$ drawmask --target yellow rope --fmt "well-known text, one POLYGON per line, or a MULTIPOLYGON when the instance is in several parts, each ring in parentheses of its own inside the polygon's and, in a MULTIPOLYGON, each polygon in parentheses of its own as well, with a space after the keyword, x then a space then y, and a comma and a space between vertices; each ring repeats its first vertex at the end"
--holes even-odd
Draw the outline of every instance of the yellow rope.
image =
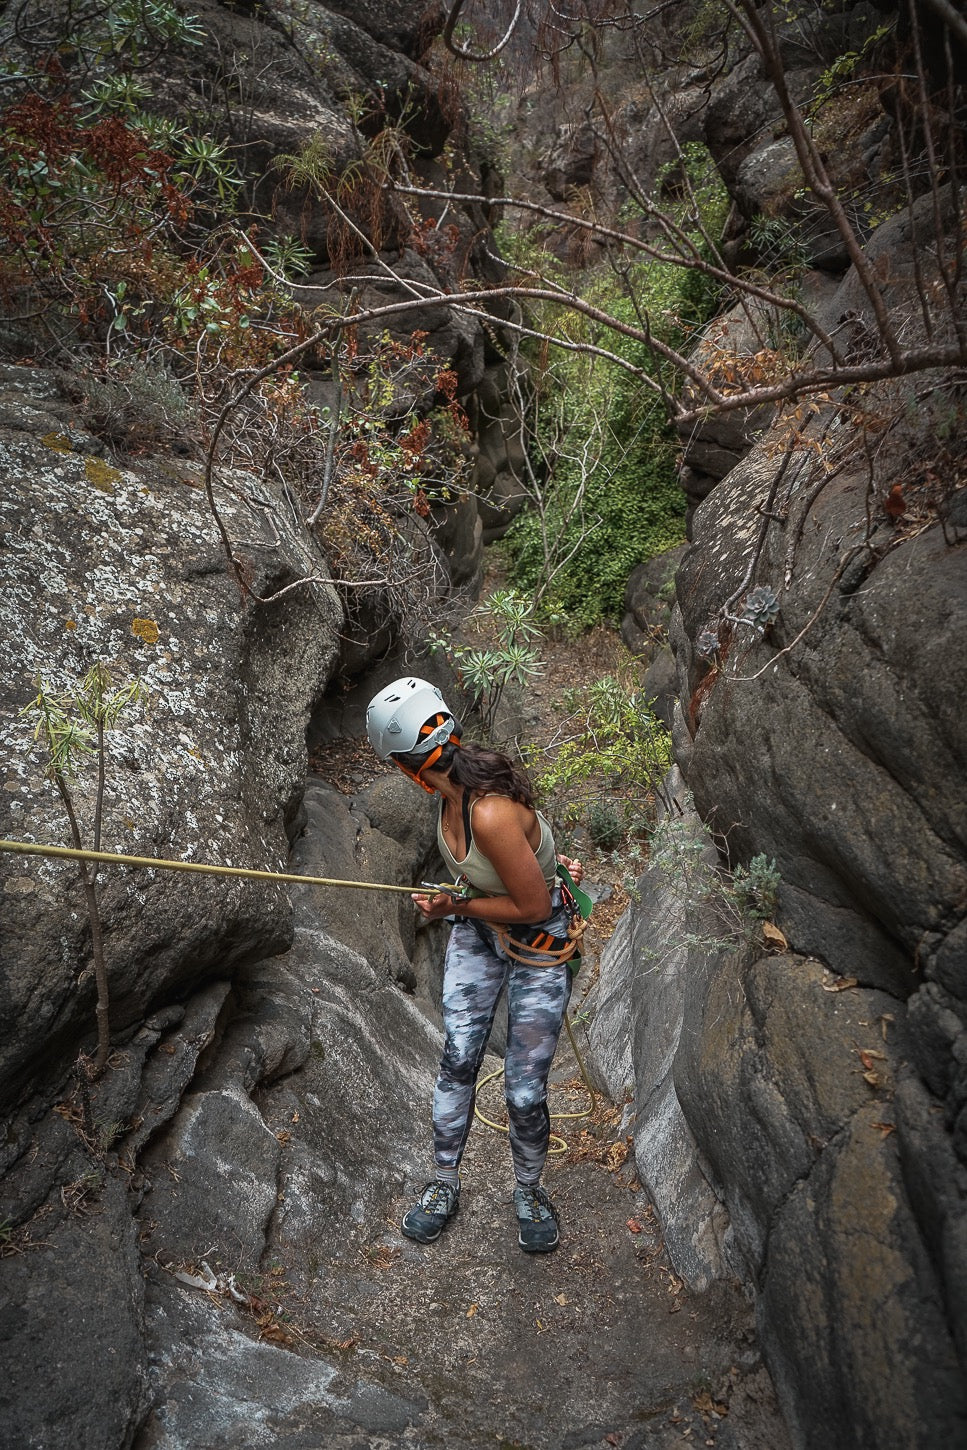
POLYGON ((157 868, 260 880, 341 887, 411 894, 424 888, 293 874, 138 856, 6 840, 0 840, 0 851, 57 858, 94 861, 101 863, 144 868, 157 868))
MULTIPOLYGON (((588 1077, 584 1062, 574 1036, 570 1021, 565 1014, 565 1024, 572 1049, 575 1055, 581 1076, 590 1098, 589 1106, 580 1112, 562 1113, 552 1113, 548 1116, 553 1120, 578 1119, 588 1117, 594 1112, 597 1105, 597 1095, 588 1077)), ((498 1123, 485 1116, 475 1104, 475 1117, 489 1128, 504 1133, 509 1133, 509 1128, 507 1124, 498 1123)), ((552 1133, 550 1139, 551 1145, 548 1150, 548 1156, 561 1154, 568 1151, 568 1143, 557 1134, 552 1133)), ((501 1076, 505 1070, 503 1066, 479 1079, 478 1089, 501 1076)))
MULTIPOLYGON (((145 868, 192 872, 249 879, 317 885, 410 894, 424 888, 293 874, 139 856, 0 839, 0 852, 145 868)), ((549 1116, 555 1120, 583 1118, 592 1115, 597 1104, 597 1097, 589 1079, 569 1021, 565 1014, 565 1025, 590 1101, 589 1107, 577 1113, 554 1113, 549 1116)), ((475 1106, 475 1116, 487 1126, 497 1131, 508 1132, 508 1126, 491 1121, 475 1106)), ((553 1133, 550 1154, 559 1154, 567 1151, 567 1142, 553 1133)), ((504 1074, 502 1067, 479 1080, 479 1087, 504 1074)))

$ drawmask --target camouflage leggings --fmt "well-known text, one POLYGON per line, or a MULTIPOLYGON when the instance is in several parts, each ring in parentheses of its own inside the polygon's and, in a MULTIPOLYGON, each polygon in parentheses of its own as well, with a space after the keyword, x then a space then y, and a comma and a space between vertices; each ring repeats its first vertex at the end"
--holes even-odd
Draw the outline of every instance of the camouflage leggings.
MULTIPOLYGON (((452 930, 446 954, 443 985, 444 1049, 433 1100, 434 1152, 437 1166, 454 1169, 459 1165, 473 1119, 476 1084, 502 990, 507 987, 508 1037, 504 1068, 511 1152, 517 1181, 535 1186, 540 1180, 549 1142, 549 1117, 546 1099, 547 1081, 571 990, 571 972, 566 964, 528 966, 508 959, 485 926, 486 944, 470 921, 458 920, 452 930)), ((550 931, 564 931, 566 923, 558 913, 547 923, 550 931)))

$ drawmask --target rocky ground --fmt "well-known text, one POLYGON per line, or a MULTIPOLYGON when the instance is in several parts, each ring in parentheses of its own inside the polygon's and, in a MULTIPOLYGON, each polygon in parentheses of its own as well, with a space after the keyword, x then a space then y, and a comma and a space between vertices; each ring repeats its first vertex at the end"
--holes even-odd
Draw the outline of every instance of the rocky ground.
MULTIPOLYGON (((421 1247, 402 1238, 396 1224, 406 1200, 386 1205, 386 1221, 375 1239, 364 1238, 329 1266, 321 1299, 332 1316, 331 1333, 355 1341, 351 1354, 365 1359, 388 1387, 428 1403, 420 1424, 400 1442, 431 1446, 574 1447, 583 1446, 670 1447, 688 1443, 740 1450, 779 1450, 786 1442, 756 1346, 751 1311, 736 1289, 721 1284, 704 1296, 688 1295, 666 1261, 646 1197, 638 1186, 610 1105, 600 1105, 593 1118, 555 1124, 568 1138, 567 1152, 552 1158, 545 1179, 561 1214, 561 1244, 553 1255, 524 1256, 517 1243, 506 1137, 478 1123, 465 1164, 461 1211, 437 1244, 421 1247)), ((588 1101, 569 1052, 562 1048, 552 1106, 555 1112, 578 1112, 588 1101)), ((502 1116, 498 1082, 483 1090, 482 1110, 496 1121, 502 1116)))
MULTIPOLYGON (((414 1179, 396 1200, 372 1204, 372 1215, 310 1262, 267 1264, 250 1311, 240 1311, 223 1297, 221 1334, 234 1342, 224 1364, 240 1365, 239 1336, 249 1337, 260 1400, 248 1403, 244 1376, 236 1382, 219 1367, 218 1336, 212 1332, 210 1296, 196 1286, 154 1285, 154 1313, 183 1316, 185 1346, 169 1397, 138 1448, 197 1445, 193 1424, 211 1425, 211 1405, 197 1408, 196 1397, 222 1396, 220 1446, 315 1448, 324 1429, 326 1446, 453 1447, 457 1450, 560 1450, 601 1445, 657 1450, 686 1445, 717 1446, 719 1450, 785 1450, 788 1442, 758 1350, 750 1306, 736 1287, 721 1283, 704 1295, 689 1294, 668 1264, 647 1200, 635 1178, 617 1106, 600 1100, 588 1117, 589 1099, 566 1041, 559 1054, 552 1097, 553 1113, 579 1115, 553 1123, 568 1145, 550 1159, 546 1179, 561 1216, 561 1244, 553 1254, 526 1256, 517 1244, 507 1139, 479 1121, 465 1160, 461 1210, 435 1245, 419 1246, 400 1235, 398 1220, 422 1182, 414 1179), (273 1358, 286 1393, 266 1412, 264 1360, 273 1358), (302 1377, 308 1403, 295 1404, 302 1377), (310 1386, 324 1372, 324 1392, 310 1386)), ((502 1117, 499 1079, 482 1089, 480 1110, 495 1122, 502 1117)))

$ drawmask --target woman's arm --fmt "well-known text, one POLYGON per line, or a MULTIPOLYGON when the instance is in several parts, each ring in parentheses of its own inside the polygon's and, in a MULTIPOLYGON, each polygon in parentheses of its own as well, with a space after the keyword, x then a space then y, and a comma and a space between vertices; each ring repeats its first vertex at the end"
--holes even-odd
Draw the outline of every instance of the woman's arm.
POLYGON ((474 898, 466 902, 456 901, 443 894, 433 897, 414 896, 414 900, 429 920, 453 914, 494 924, 539 923, 552 913, 550 894, 534 851, 525 835, 526 808, 506 797, 487 795, 476 802, 473 813, 473 835, 475 844, 491 863, 506 888, 506 895, 474 898))

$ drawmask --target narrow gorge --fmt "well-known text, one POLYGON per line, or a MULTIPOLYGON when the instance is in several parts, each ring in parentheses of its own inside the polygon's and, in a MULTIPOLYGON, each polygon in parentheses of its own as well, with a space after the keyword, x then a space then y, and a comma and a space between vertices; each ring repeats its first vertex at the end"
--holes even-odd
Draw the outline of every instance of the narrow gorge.
MULTIPOLYGON (((13 1450, 320 1450, 326 1447, 672 1450, 910 1450, 967 1445, 967 567, 964 19, 946 2, 665 3, 642 15, 614 6, 407 7, 389 0, 71 6, 24 0, 3 15, 0 378, 0 1087, 6 1120, 0 1186, 0 1444, 13 1450), (367 748, 365 702, 405 670, 437 681, 476 729, 524 752, 599 902, 551 1085, 562 1245, 536 1262, 517 1248, 506 1137, 476 1123, 459 1217, 437 1245, 402 1239, 399 1215, 429 1171, 429 1104, 441 1047, 440 980, 446 925, 419 925, 403 888, 440 874, 431 802, 367 748), (233 869, 219 874, 26 854, 23 845, 233 869), (616 713, 585 735, 574 700, 614 700, 621 677, 640 736, 616 713), (520 631, 496 647, 494 588, 520 631)), ((480 1111, 501 1118, 499 1018, 480 1111)))

